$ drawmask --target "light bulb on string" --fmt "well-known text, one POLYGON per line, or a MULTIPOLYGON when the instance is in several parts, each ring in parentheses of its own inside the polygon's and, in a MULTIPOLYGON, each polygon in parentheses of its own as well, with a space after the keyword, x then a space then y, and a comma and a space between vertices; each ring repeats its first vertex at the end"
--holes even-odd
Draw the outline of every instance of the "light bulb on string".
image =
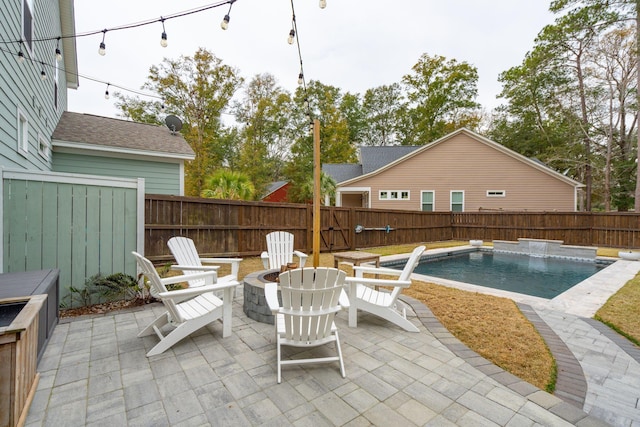
POLYGON ((107 83, 107 86, 105 92, 105 96, 104 94, 105 99, 109 99, 110 97, 109 92, 108 88, 109 90, 110 83, 107 83))
POLYGON ((227 13, 224 17, 221 23, 221 27, 223 30, 227 30, 228 28, 229 23, 230 19, 230 14, 233 4, 236 0, 230 0, 229 3, 229 9, 227 13))
POLYGON ((42 69, 40 75, 41 80, 43 81, 47 79, 47 76, 45 71, 44 70, 44 63, 41 63, 43 68, 42 69))
POLYGON ((228 14, 226 15, 225 15, 222 22, 221 23, 221 27, 223 30, 227 30, 228 29, 228 25, 230 20, 230 16, 228 14))
POLYGON ((106 52, 106 46, 104 42, 107 30, 106 29, 102 31, 103 33, 103 38, 101 43, 100 43, 98 52, 100 56, 105 56, 106 52))
POLYGON ((304 76, 302 72, 300 72, 298 78, 298 85, 302 85, 304 82, 304 76))
POLYGON ((294 42, 295 37, 295 33, 294 29, 291 29, 289 33, 288 40, 288 44, 292 45, 294 42))
POLYGON ((57 40, 57 45, 55 51, 56 61, 59 62, 62 60, 62 56, 61 51, 59 47, 60 37, 58 37, 57 40))
POLYGON ((319 0, 319 7, 322 9, 326 8, 327 3, 326 0, 319 0))
POLYGON ((165 19, 163 18, 161 18, 162 25, 163 29, 163 31, 161 35, 161 39, 160 44, 162 47, 167 47, 168 44, 167 39, 167 35, 165 29, 164 23, 165 19))
POLYGON ((24 63, 25 57, 24 58, 24 54, 21 50, 18 52, 17 59, 18 63, 20 64, 24 63))

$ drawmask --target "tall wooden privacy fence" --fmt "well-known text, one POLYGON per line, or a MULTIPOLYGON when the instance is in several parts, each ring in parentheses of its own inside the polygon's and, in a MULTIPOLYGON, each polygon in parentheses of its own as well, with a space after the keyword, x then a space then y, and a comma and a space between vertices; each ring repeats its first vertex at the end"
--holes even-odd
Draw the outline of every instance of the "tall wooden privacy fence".
MULTIPOLYGON (((320 251, 340 251, 371 247, 432 241, 480 239, 489 240, 515 240, 525 238, 563 240, 565 244, 630 248, 640 248, 640 213, 538 212, 466 212, 462 213, 440 212, 394 211, 360 208, 321 207, 320 251)), ((145 254, 154 261, 168 261, 172 259, 166 244, 170 237, 180 235, 192 238, 201 254, 211 256, 254 256, 266 249, 265 237, 268 232, 282 230, 292 232, 295 237, 295 248, 311 253, 313 238, 313 210, 311 205, 235 201, 156 195, 147 195, 145 201, 145 254)))

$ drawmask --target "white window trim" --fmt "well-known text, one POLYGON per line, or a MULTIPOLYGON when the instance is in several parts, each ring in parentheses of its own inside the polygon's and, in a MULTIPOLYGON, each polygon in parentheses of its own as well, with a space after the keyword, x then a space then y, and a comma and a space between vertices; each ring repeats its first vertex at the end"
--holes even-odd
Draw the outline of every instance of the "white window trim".
POLYGON ((378 200, 381 201, 406 201, 411 200, 410 191, 411 190, 379 190, 378 196, 378 200), (383 198, 382 198, 382 193, 387 193, 389 197, 383 198), (402 198, 402 193, 406 193, 407 194, 407 198, 402 198), (391 193, 396 193, 396 197, 391 197, 391 193))
POLYGON ((453 211, 453 193, 462 193, 462 208, 461 212, 464 212, 465 210, 465 194, 464 190, 451 190, 450 193, 450 211, 454 212, 453 211))
POLYGON ((47 160, 50 160, 51 156, 51 142, 40 133, 38 135, 38 152, 41 157, 47 160))
POLYGON ((436 208, 436 194, 435 190, 421 190, 420 195, 420 201, 419 205, 420 211, 424 211, 422 210, 423 204, 423 193, 432 193, 433 197, 432 198, 432 211, 435 212, 436 208))
POLYGON ((506 191, 504 190, 487 190, 486 195, 486 197, 506 197, 506 191))
POLYGON ((17 145, 17 152, 26 157, 29 151, 29 121, 27 116, 18 106, 17 113, 17 133, 16 137, 17 145))

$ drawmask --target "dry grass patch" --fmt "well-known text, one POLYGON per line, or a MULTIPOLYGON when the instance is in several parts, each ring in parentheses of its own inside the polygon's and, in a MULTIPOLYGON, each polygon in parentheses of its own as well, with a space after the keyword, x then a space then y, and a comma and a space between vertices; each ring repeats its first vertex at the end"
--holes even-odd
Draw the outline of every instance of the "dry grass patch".
POLYGON ((540 388, 551 392, 554 388, 556 369, 555 362, 546 344, 533 326, 520 311, 512 300, 503 298, 460 290, 423 282, 413 281, 413 285, 402 293, 424 302, 444 326, 457 338, 470 348, 503 369, 540 388))
POLYGON ((638 275, 628 282, 599 309, 594 317, 626 337, 637 345, 640 345, 640 275, 638 275))

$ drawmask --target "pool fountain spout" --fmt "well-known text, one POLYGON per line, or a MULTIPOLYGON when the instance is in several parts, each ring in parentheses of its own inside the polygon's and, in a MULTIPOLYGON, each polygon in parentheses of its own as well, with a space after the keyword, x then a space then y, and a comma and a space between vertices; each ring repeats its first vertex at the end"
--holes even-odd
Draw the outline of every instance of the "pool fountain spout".
POLYGON ((529 256, 534 257, 542 258, 547 257, 547 253, 548 243, 547 241, 538 241, 530 240, 529 243, 529 256))

